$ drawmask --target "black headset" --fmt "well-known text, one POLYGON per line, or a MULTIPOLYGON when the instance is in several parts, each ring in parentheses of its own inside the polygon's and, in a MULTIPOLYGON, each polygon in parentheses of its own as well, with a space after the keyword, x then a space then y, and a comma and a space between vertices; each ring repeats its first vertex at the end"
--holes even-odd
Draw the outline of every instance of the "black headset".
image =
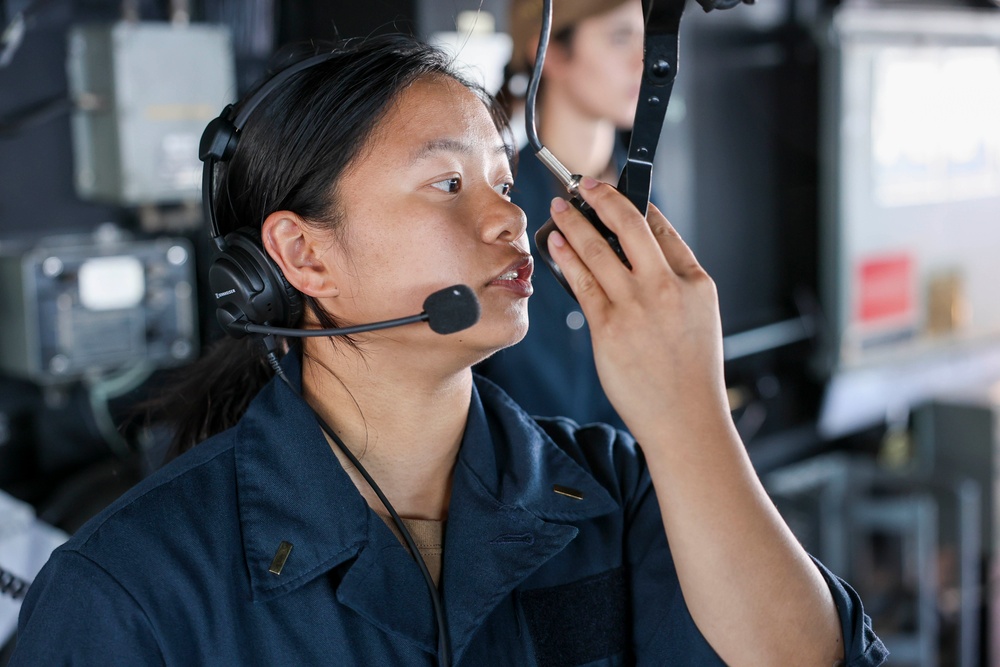
POLYGON ((245 329, 233 325, 254 324, 293 328, 303 313, 303 297, 286 279, 277 265, 263 247, 259 228, 253 225, 244 225, 222 237, 215 210, 215 168, 217 163, 231 160, 238 146, 240 134, 251 114, 270 94, 300 72, 334 58, 339 53, 332 51, 303 59, 278 72, 247 99, 237 113, 233 104, 226 106, 218 117, 208 124, 200 140, 199 157, 204 162, 203 177, 203 206, 210 225, 211 237, 219 251, 209 270, 208 283, 216 302, 216 316, 223 329, 237 338, 246 335, 245 329))

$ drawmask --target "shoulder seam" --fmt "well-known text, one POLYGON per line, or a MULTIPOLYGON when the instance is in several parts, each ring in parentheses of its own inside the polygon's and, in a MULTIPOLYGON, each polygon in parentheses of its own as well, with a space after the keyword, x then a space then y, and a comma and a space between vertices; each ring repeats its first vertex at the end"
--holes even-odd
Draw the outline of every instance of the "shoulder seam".
MULTIPOLYGON (((102 519, 100 523, 94 525, 89 529, 90 533, 77 547, 72 547, 72 550, 91 560, 89 557, 84 555, 82 551, 82 547, 86 546, 95 536, 107 521, 118 514, 121 510, 142 498, 153 491, 162 487, 167 484, 172 482, 182 475, 202 467, 214 461, 220 456, 233 451, 233 446, 229 445, 220 451, 195 465, 181 468, 174 473, 130 500, 128 504, 118 508, 114 512, 109 514, 102 519)), ((140 480, 140 484, 144 480, 140 480)))
POLYGON ((155 639, 160 658, 160 664, 166 664, 162 649, 163 642, 155 626, 152 622, 149 615, 145 609, 126 587, 102 565, 90 557, 75 548, 68 548, 60 550, 62 554, 75 554, 101 572, 109 579, 130 599, 135 606, 142 614, 155 639))

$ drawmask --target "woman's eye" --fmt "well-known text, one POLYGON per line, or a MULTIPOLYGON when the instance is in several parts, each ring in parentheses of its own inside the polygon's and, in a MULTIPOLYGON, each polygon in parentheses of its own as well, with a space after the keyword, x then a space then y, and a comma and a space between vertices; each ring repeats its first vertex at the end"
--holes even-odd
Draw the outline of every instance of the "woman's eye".
POLYGON ((512 186, 512 183, 502 183, 494 187, 496 191, 504 197, 509 197, 512 186))
POLYGON ((457 193, 461 188, 461 182, 459 177, 454 177, 433 183, 432 186, 450 194, 457 193))

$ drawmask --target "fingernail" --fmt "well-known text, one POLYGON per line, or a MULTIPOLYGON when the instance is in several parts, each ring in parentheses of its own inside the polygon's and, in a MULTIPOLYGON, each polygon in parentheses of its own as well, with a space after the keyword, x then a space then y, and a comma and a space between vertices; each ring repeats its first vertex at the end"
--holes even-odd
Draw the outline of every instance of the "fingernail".
POLYGON ((557 197, 552 200, 551 205, 552 209, 557 212, 562 212, 568 209, 570 207, 564 198, 557 197))
POLYGON ((552 231, 549 236, 549 242, 553 245, 560 248, 565 246, 566 242, 564 238, 559 231, 552 231))
POLYGON ((581 180, 580 185, 585 189, 592 189, 598 185, 599 181, 589 176, 586 176, 581 180))

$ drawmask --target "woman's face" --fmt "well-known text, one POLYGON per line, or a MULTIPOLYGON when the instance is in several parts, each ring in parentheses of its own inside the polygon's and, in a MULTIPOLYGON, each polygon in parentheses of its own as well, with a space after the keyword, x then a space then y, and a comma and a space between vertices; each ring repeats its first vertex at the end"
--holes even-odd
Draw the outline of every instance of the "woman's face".
POLYGON ((582 111, 596 118, 610 120, 623 129, 632 126, 640 88, 643 56, 644 22, 641 3, 635 0, 629 0, 613 10, 584 20, 577 24, 572 35, 562 89, 582 111))
POLYGON ((479 353, 490 353, 520 340, 527 330, 527 298, 531 292, 531 263, 524 213, 508 199, 512 176, 506 148, 483 102, 464 86, 445 76, 425 77, 403 91, 362 152, 338 183, 337 193, 344 220, 338 242, 330 245, 338 267, 340 295, 326 304, 331 314, 348 322, 362 323, 420 313, 424 299, 434 291, 459 283, 470 286, 480 301, 482 314, 478 325, 453 336, 438 336, 425 325, 405 327, 384 332, 398 341, 412 339, 423 345, 459 340, 479 353))

